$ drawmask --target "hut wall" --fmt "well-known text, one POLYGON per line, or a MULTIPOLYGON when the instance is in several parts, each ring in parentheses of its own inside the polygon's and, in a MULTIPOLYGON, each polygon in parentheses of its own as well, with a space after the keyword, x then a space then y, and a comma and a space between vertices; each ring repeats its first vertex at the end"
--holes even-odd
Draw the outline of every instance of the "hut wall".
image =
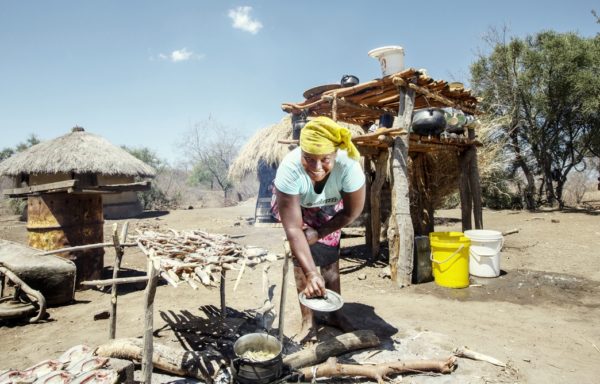
POLYGON ((29 185, 37 185, 49 183, 62 181, 71 179, 71 175, 66 173, 61 173, 49 174, 43 173, 45 174, 29 174, 29 185))
MULTIPOLYGON (((103 210, 105 219, 119 219, 133 217, 138 215, 144 210, 137 196, 137 192, 128 191, 116 194, 107 194, 103 195, 103 210)), ((29 185, 36 185, 67 180, 71 179, 71 175, 66 173, 57 173, 55 174, 30 174, 29 181, 29 185)), ((97 175, 97 181, 99 185, 114 184, 124 184, 134 182, 134 176, 121 176, 97 175)))
MULTIPOLYGON (((139 215, 144 210, 137 196, 137 193, 132 191, 128 191, 116 194, 107 194, 103 196, 103 205, 104 217, 107 219, 119 219, 133 217, 139 215)), ((130 176, 116 176, 98 175, 98 182, 100 185, 113 184, 124 184, 134 182, 134 177, 130 176)))
POLYGON ((255 224, 259 225, 262 224, 273 224, 277 222, 271 214, 271 202, 273 194, 272 188, 274 179, 275 179, 277 169, 275 166, 268 164, 261 160, 258 166, 258 178, 260 183, 255 212, 255 224))

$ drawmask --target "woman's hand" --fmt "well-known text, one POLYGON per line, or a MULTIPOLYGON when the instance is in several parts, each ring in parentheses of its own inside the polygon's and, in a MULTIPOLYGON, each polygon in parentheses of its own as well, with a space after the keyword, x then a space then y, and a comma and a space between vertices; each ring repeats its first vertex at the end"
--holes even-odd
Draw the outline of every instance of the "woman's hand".
POLYGON ((314 245, 312 244, 318 243, 317 242, 319 238, 318 231, 311 227, 306 226, 303 230, 309 245, 314 245))
POLYGON ((316 271, 311 271, 306 274, 306 288, 304 289, 304 293, 307 298, 316 297, 322 297, 326 295, 326 291, 325 284, 323 277, 316 271))

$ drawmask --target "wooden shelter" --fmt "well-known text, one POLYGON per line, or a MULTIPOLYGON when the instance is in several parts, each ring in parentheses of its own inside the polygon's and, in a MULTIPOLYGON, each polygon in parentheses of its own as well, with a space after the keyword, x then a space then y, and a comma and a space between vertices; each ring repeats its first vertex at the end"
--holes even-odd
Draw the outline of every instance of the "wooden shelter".
POLYGON ((305 100, 298 103, 283 103, 282 110, 292 114, 305 114, 309 116, 327 116, 339 122, 345 122, 363 127, 364 132, 384 114, 391 114, 395 117, 392 128, 352 137, 365 160, 364 165, 367 181, 367 210, 370 216, 367 228, 367 244, 375 258, 379 253, 381 224, 382 188, 386 178, 390 179, 391 193, 391 211, 387 230, 392 278, 399 286, 409 286, 412 281, 414 236, 427 234, 433 231, 433 205, 430 187, 432 177, 430 159, 432 154, 447 158, 453 158, 458 166, 456 182, 460 193, 463 230, 473 228, 471 217, 473 213, 475 228, 482 228, 481 190, 479 180, 476 148, 480 143, 476 140, 475 125, 467 126, 465 136, 449 137, 424 137, 411 132, 413 110, 430 107, 451 107, 473 117, 477 112, 477 99, 467 90, 457 84, 434 80, 418 70, 410 68, 397 73, 347 88, 320 86, 321 92, 305 93, 305 100))
MULTIPOLYGON (((16 188, 3 190, 4 194, 10 197, 28 197, 27 216, 28 244, 32 247, 44 250, 51 250, 74 246, 103 242, 103 196, 126 192, 135 196, 135 191, 147 190, 150 186, 150 181, 134 182, 134 177, 153 177, 155 170, 121 148, 113 145, 103 138, 86 132, 80 127, 74 127, 71 133, 49 141, 38 144, 3 161, 0 165, 0 175, 13 177, 16 188)), ((74 260, 77 268, 77 284, 85 280, 99 278, 103 265, 103 248, 86 250, 66 253, 61 256, 74 260)))

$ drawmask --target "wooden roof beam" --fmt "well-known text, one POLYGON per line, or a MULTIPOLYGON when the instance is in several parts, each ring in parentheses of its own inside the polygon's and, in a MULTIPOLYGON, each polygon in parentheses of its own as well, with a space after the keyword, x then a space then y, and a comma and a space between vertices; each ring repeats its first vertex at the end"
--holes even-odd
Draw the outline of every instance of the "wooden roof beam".
POLYGON ((412 89, 416 92, 424 95, 429 98, 433 99, 443 104, 451 107, 455 107, 463 111, 474 115, 478 113, 475 109, 465 106, 460 103, 457 103, 450 99, 438 94, 432 92, 426 88, 419 86, 415 84, 406 82, 403 78, 397 76, 392 79, 393 83, 397 86, 407 86, 412 89))

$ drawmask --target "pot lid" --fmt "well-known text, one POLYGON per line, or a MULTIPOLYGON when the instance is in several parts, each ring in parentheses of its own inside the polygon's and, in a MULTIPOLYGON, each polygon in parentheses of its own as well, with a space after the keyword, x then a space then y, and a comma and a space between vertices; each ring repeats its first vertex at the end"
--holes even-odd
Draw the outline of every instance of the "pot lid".
POLYGON ((337 310, 341 308, 344 303, 342 297, 337 293, 331 290, 327 289, 325 297, 306 298, 304 292, 299 293, 299 299, 302 304, 311 309, 316 311, 325 312, 332 312, 337 310))

